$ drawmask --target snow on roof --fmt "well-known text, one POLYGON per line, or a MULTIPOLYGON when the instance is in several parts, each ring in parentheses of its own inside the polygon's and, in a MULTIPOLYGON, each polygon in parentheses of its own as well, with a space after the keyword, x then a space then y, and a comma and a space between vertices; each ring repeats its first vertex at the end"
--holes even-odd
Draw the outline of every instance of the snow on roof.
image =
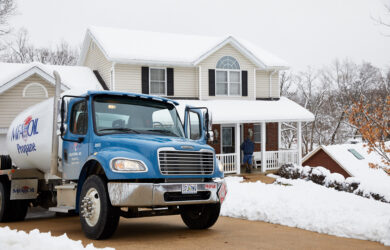
POLYGON ((382 176, 388 177, 386 181, 390 181, 390 179, 384 171, 380 170, 373 169, 369 167, 369 163, 383 165, 380 155, 375 152, 368 153, 368 147, 364 147, 365 143, 359 143, 355 144, 342 144, 336 145, 322 146, 325 152, 329 155, 345 169, 349 173, 354 177, 358 177, 362 179, 369 178, 382 178, 382 176), (357 157, 350 151, 357 151, 357 157), (364 159, 358 159, 360 154, 364 159))
POLYGON ((176 100, 181 104, 177 107, 181 116, 183 116, 185 107, 187 105, 195 107, 206 107, 211 111, 212 115, 213 123, 219 124, 236 123, 236 122, 243 123, 261 122, 296 121, 310 121, 314 120, 314 115, 309 111, 298 104, 282 96, 279 100, 268 101, 262 100, 209 100, 205 101, 195 100, 176 100))
POLYGON ((288 68, 287 62, 269 53, 249 42, 229 36, 227 37, 199 36, 156 32, 133 30, 93 26, 88 29, 84 42, 82 54, 80 58, 79 64, 82 64, 89 46, 90 39, 94 40, 108 59, 116 62, 127 63, 146 63, 144 62, 177 65, 194 66, 207 56, 209 52, 213 51, 228 43, 231 44, 245 54, 257 65, 262 68, 275 67, 288 68))
POLYGON ((25 73, 31 70, 37 69, 37 72, 43 76, 47 79, 54 81, 53 71, 56 70, 60 75, 62 82, 67 89, 76 89, 82 91, 101 89, 100 84, 94 74, 89 68, 80 66, 69 66, 51 65, 47 65, 37 62, 24 64, 20 63, 0 63, 0 93, 8 89, 10 82, 25 73))

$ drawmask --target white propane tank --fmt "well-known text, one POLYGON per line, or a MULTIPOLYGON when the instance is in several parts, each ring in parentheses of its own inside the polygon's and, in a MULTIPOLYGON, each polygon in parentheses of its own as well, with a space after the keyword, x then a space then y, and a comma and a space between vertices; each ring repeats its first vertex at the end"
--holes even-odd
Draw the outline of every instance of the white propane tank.
POLYGON ((27 109, 20 113, 12 122, 7 133, 6 146, 14 165, 21 169, 29 169, 36 168, 46 173, 50 173, 50 169, 52 146, 53 111, 53 98, 50 98, 27 109))

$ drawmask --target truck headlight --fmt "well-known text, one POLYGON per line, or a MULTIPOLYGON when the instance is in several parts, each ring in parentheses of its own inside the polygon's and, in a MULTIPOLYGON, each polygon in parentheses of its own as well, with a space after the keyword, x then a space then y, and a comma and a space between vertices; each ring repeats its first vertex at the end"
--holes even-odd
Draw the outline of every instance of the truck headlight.
POLYGON ((147 172, 148 170, 145 164, 141 161, 129 159, 121 158, 116 158, 118 159, 113 159, 111 162, 111 167, 113 171, 120 172, 147 172))
POLYGON ((222 163, 220 163, 222 162, 217 159, 217 161, 218 167, 220 172, 224 172, 224 167, 222 163))

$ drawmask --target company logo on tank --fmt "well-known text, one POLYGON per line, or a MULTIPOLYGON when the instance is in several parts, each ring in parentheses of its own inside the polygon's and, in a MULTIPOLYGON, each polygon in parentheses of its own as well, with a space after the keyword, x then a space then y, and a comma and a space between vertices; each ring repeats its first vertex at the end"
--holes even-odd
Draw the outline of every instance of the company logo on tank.
MULTIPOLYGON (((21 139, 26 143, 28 139, 29 138, 33 136, 38 134, 38 124, 39 118, 37 118, 33 119, 32 116, 28 116, 24 121, 24 122, 18 125, 12 129, 11 141, 17 141, 21 139)), ((16 146, 19 154, 24 154, 28 155, 31 151, 32 152, 36 151, 36 147, 35 143, 28 143, 23 145, 17 144, 16 146)))

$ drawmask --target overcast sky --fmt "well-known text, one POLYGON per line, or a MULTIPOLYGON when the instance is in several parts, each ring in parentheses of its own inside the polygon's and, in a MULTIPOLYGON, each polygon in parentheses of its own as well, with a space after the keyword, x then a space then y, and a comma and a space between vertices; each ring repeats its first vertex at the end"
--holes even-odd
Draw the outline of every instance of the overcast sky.
POLYGON ((206 35, 223 35, 230 34, 244 38, 275 54, 289 62, 293 70, 301 70, 308 66, 318 67, 328 64, 335 58, 349 58, 357 62, 368 61, 380 67, 390 67, 390 36, 386 37, 384 33, 390 34, 390 29, 386 30, 371 19, 384 13, 383 5, 387 0, 270 0, 266 1, 234 0, 220 0, 216 1, 208 0, 138 0, 134 1, 124 0, 18 0, 18 14, 11 19, 11 23, 15 28, 26 27, 30 33, 31 39, 36 45, 52 45, 63 39, 74 45, 81 44, 86 28, 91 25, 180 33, 206 35))

